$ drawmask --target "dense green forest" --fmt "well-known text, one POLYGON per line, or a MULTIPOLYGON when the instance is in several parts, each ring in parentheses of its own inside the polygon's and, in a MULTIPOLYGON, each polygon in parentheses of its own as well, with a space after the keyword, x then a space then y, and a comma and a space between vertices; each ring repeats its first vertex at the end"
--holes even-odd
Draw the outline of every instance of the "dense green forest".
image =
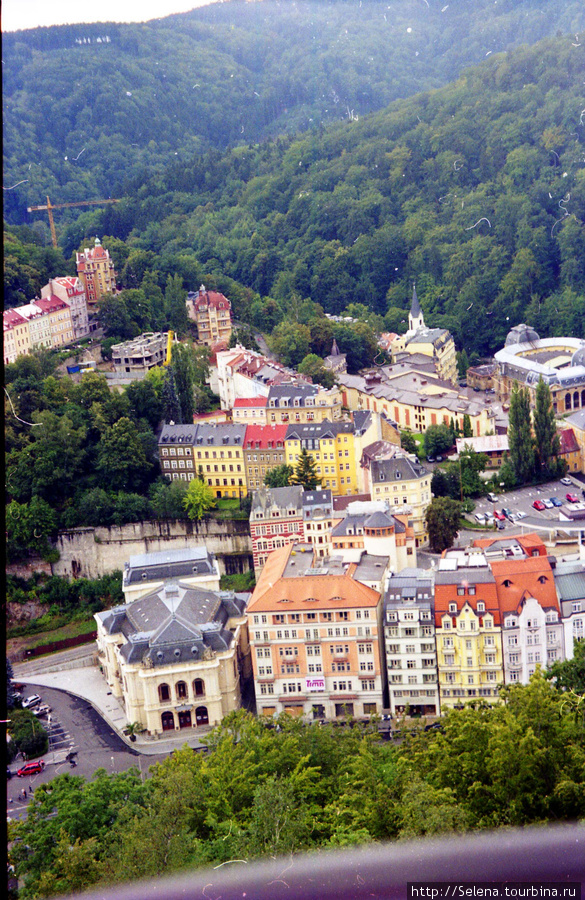
MULTIPOLYGON (((63 26, 3 34, 3 96, 5 216, 13 225, 26 222, 26 207, 43 203, 48 193, 54 203, 134 194, 136 183, 175 160, 184 161, 204 151, 300 131, 320 129, 331 122, 348 121, 384 107, 393 100, 443 85, 457 77, 464 66, 480 63, 486 56, 551 36, 585 30, 585 11, 580 0, 425 0, 263 0, 262 4, 233 0, 143 24, 106 24, 63 26)), ((60 222, 75 219, 75 211, 60 211, 60 222)))
POLYGON ((186 747, 151 769, 151 777, 142 783, 138 769, 112 776, 100 769, 90 781, 68 773, 36 787, 26 822, 10 826, 14 838, 12 860, 25 883, 20 894, 23 900, 79 891, 93 885, 160 876, 185 869, 309 850, 319 851, 354 844, 499 827, 576 820, 585 815, 583 697, 558 690, 538 672, 528 685, 503 688, 504 705, 490 709, 481 704, 445 714, 440 731, 408 733, 401 744, 380 742, 376 728, 306 725, 283 714, 278 728, 243 711, 231 714, 207 739, 212 752, 203 756, 186 747))

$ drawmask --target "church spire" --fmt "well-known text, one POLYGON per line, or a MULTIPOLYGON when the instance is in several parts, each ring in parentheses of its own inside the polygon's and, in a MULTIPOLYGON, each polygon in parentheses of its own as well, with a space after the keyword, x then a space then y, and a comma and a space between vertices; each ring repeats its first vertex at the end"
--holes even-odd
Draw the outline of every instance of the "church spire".
POLYGON ((423 314, 417 295, 415 286, 413 283, 413 291, 411 309, 409 315, 409 333, 414 333, 420 328, 424 328, 424 319, 423 314))

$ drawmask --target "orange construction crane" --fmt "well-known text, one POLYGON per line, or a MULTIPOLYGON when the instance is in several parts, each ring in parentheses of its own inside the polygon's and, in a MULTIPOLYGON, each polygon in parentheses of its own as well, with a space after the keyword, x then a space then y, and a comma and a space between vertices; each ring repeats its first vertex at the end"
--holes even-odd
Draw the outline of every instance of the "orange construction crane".
POLYGON ((32 206, 27 208, 28 212, 47 210, 48 214, 51 234, 53 247, 58 248, 57 240, 53 214, 53 209, 57 209, 84 206, 100 205, 120 202, 120 199, 113 199, 91 200, 76 202, 69 202, 57 204, 52 204, 48 196, 46 205, 40 205, 32 206))

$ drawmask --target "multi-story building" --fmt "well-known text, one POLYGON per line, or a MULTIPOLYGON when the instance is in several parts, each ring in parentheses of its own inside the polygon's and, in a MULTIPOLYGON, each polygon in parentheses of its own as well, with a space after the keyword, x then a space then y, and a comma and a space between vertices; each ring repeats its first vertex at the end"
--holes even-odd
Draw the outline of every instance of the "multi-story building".
POLYGON ((160 333, 145 333, 132 340, 113 345, 111 349, 114 371, 119 374, 133 376, 137 378, 143 378, 150 369, 164 364, 166 357, 168 332, 160 333))
MULTIPOLYGON (((585 457, 577 436, 578 428, 566 427, 567 423, 565 420, 562 428, 558 430, 559 442, 560 446, 559 453, 559 458, 566 463, 566 469, 567 473, 575 473, 585 471, 585 457)), ((575 415, 585 422, 585 410, 581 410, 575 415)))
POLYGON ((331 548, 331 530, 333 522, 333 498, 331 489, 317 489, 310 491, 304 491, 302 499, 303 541, 313 546, 316 558, 328 556, 331 548))
POLYGON ((314 460, 317 474, 322 480, 322 485, 331 489, 334 494, 354 494, 358 491, 355 445, 355 428, 353 422, 326 422, 299 425, 293 424, 287 428, 285 444, 287 464, 295 468, 299 460, 302 451, 306 450, 314 460))
POLYGON ((557 594, 560 604, 564 633, 564 657, 572 660, 574 653, 574 644, 576 640, 581 641, 585 640, 585 563, 581 560, 568 562, 557 562, 554 572, 554 578, 557 594))
POLYGON ((267 397, 256 397, 252 398, 240 398, 236 399, 232 408, 231 412, 233 424, 253 425, 262 426, 266 425, 266 410, 268 399, 267 397))
POLYGON ((435 574, 435 621, 441 709, 458 706, 470 700, 482 698, 491 703, 498 702, 498 688, 504 681, 501 638, 501 623, 495 578, 481 550, 445 551, 435 574))
POLYGON ((96 614, 98 658, 107 683, 113 695, 123 703, 128 722, 139 722, 150 735, 156 736, 172 731, 186 731, 196 727, 218 724, 224 716, 240 706, 241 682, 250 663, 245 611, 246 597, 229 592, 220 593, 193 587, 179 580, 165 582, 162 587, 129 603, 96 614))
POLYGON ((52 348, 59 348, 70 342, 74 339, 73 326, 71 316, 71 308, 66 302, 53 295, 42 298, 37 298, 32 301, 32 305, 40 309, 49 319, 49 326, 51 334, 51 344, 52 348))
POLYGON ((124 566, 122 586, 125 602, 130 603, 143 596, 156 592, 169 580, 178 580, 190 587, 201 590, 218 591, 220 584, 220 573, 216 558, 203 546, 196 546, 164 551, 133 555, 124 566))
POLYGON ((317 568, 312 546, 305 544, 291 544, 270 553, 247 609, 258 714, 273 715, 283 711, 311 719, 333 719, 349 715, 361 717, 379 713, 383 707, 384 669, 382 647, 382 606, 380 593, 354 579, 346 566, 317 568))
POLYGON ((71 312, 71 318, 73 329, 73 338, 78 339, 86 335, 89 331, 89 324, 87 300, 84 284, 79 277, 61 277, 50 280, 41 290, 41 297, 55 296, 69 305, 71 312))
POLYGON ((199 341, 209 346, 224 341, 226 346, 228 345, 232 334, 231 303, 223 294, 215 291, 208 291, 202 283, 198 292, 191 292, 187 295, 186 302, 189 318, 196 323, 198 332, 199 341))
POLYGON ((294 485, 280 488, 263 488, 254 492, 250 515, 250 529, 253 553, 254 567, 256 574, 260 571, 272 551, 289 543, 303 541, 303 486, 294 485))
POLYGON ((30 351, 41 349, 49 349, 52 347, 51 326, 51 320, 49 315, 38 307, 34 302, 18 307, 18 313, 28 321, 29 325, 30 351))
POLYGON ((238 345, 235 349, 219 351, 215 354, 217 365, 217 392, 223 409, 233 409, 236 399, 243 398, 268 397, 270 386, 278 384, 310 384, 310 379, 291 370, 276 361, 238 345))
POLYGON ((4 352, 4 360, 5 364, 13 363, 20 355, 29 355, 31 347, 29 321, 15 309, 8 309, 3 312, 3 330, 4 352))
POLYGON ((546 556, 539 555, 514 559, 491 560, 490 564, 495 580, 501 616, 505 683, 528 683, 537 666, 545 668, 554 661, 562 661, 565 657, 564 632, 551 564, 546 556))
POLYGON ((371 556, 384 558, 391 572, 396 573, 407 567, 416 566, 416 546, 413 528, 410 522, 410 516, 397 513, 384 501, 354 501, 348 505, 341 519, 335 514, 335 520, 330 534, 331 554, 342 558, 344 562, 358 562, 364 552, 371 556))
MULTIPOLYGON (((571 415, 564 420, 564 426, 572 430, 579 449, 576 458, 579 466, 578 471, 585 472, 585 404, 584 407, 571 415)), ((571 472, 575 470, 571 465, 571 472)))
POLYGON ((285 463, 285 438, 287 429, 287 425, 248 425, 245 430, 244 447, 244 458, 248 490, 258 490, 263 487, 267 471, 285 463))
POLYGON ((440 705, 434 614, 434 580, 432 571, 405 567, 399 574, 392 575, 388 580, 384 603, 384 624, 389 706, 393 715, 407 712, 411 715, 439 715, 440 705))
POLYGON ((89 312, 93 309, 100 298, 107 294, 112 294, 116 292, 116 275, 113 262, 110 257, 109 251, 102 246, 100 240, 96 236, 93 249, 86 248, 81 252, 77 252, 76 259, 77 273, 84 287, 89 312))
POLYGON ((340 420, 342 413, 342 401, 341 394, 338 388, 324 389, 316 385, 292 384, 276 384, 269 388, 266 412, 267 422, 281 424, 309 424, 340 420))
POLYGON ((413 526, 417 547, 428 542, 428 536, 425 519, 426 510, 432 499, 430 490, 431 474, 421 465, 416 457, 394 447, 390 458, 373 459, 369 458, 365 460, 365 465, 362 470, 365 474, 366 489, 374 500, 384 500, 397 512, 401 510, 408 513, 413 526))
POLYGON ((191 480, 196 477, 202 477, 212 489, 217 498, 241 498, 246 496, 247 488, 243 446, 246 429, 244 425, 222 424, 164 425, 158 441, 159 457, 162 473, 172 480, 191 480))

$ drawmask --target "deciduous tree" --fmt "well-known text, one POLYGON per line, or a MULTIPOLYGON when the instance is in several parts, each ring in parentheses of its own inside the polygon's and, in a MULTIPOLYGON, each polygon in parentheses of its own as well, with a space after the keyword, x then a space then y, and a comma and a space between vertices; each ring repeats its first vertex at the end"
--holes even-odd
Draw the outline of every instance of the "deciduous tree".
POLYGON ((433 499, 426 511, 425 518, 429 535, 429 540, 431 551, 439 553, 452 546, 459 529, 460 505, 457 501, 447 497, 438 497, 433 499))

